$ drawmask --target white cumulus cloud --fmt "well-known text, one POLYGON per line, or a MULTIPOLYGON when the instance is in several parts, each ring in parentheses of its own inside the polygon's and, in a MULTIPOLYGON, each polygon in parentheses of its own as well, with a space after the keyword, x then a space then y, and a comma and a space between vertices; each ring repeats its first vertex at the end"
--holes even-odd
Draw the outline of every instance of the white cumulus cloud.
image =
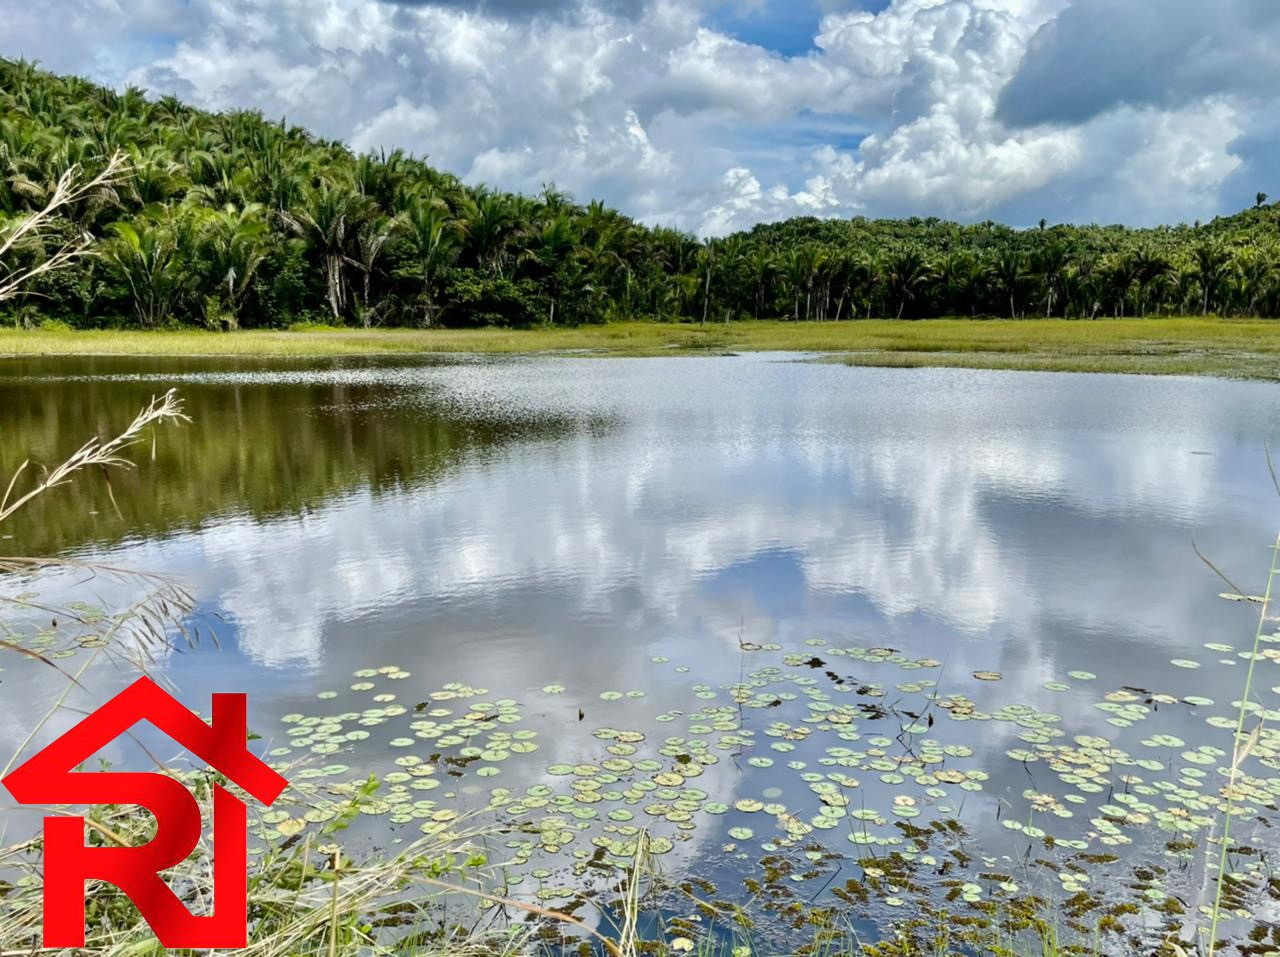
POLYGON ((474 182, 530 192, 551 181, 582 198, 601 198, 642 219, 712 235, 791 215, 937 215, 1028 224, 1038 219, 1145 223, 1206 217, 1237 207, 1257 189, 1280 193, 1273 106, 1280 98, 1280 8, 1268 0, 1225 0, 1211 9, 1187 0, 896 0, 874 11, 851 1, 824 3, 807 52, 787 54, 762 46, 783 0, 750 3, 755 43, 737 37, 717 18, 718 0, 546 0, 536 3, 460 0, 397 4, 370 0, 159 0, 53 0, 40 15, 16 10, 0 43, 0 54, 38 58, 52 69, 86 73, 111 84, 134 83, 215 109, 250 107, 303 124, 361 150, 403 147, 474 182))

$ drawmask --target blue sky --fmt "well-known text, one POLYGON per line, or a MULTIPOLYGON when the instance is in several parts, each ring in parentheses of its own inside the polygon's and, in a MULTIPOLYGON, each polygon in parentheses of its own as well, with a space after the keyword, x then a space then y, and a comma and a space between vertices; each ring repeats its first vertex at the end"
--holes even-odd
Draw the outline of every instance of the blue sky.
POLYGON ((737 39, 786 56, 800 56, 816 50, 814 42, 822 16, 833 9, 879 12, 889 6, 889 0, 867 0, 839 5, 824 4, 818 0, 759 0, 755 3, 730 0, 710 10, 704 21, 708 27, 721 31, 737 39))
POLYGON ((813 42, 822 13, 819 3, 814 0, 795 0, 791 2, 776 0, 767 0, 756 7, 730 2, 710 11, 705 21, 707 27, 721 31, 739 40, 788 56, 802 55, 815 50, 813 42))
POLYGON ((471 181, 530 192, 551 181, 582 198, 598 197, 643 220, 713 235, 793 215, 943 216, 963 220, 1122 222, 1145 224, 1202 219, 1250 205, 1256 192, 1280 193, 1280 7, 1272 0, 720 0, 138 0, 52 0, 10 11, 0 51, 115 85, 132 83, 213 109, 256 108, 364 149, 403 147, 471 181))

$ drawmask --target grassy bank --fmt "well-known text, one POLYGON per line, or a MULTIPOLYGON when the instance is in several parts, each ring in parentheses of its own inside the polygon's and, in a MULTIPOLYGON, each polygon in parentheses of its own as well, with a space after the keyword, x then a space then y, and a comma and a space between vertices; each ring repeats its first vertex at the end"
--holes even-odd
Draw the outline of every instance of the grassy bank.
POLYGON ((396 353, 548 353, 582 351, 610 355, 669 355, 675 353, 784 350, 843 353, 850 364, 884 366, 940 366, 1032 370, 1206 375, 1280 379, 1280 322, 1207 318, 1152 318, 1096 321, 1038 320, 1021 321, 952 319, 911 322, 880 320, 833 323, 758 322, 709 325, 640 323, 530 330, 364 330, 320 329, 228 333, 105 331, 73 332, 0 330, 0 355, 212 355, 321 356, 396 353))

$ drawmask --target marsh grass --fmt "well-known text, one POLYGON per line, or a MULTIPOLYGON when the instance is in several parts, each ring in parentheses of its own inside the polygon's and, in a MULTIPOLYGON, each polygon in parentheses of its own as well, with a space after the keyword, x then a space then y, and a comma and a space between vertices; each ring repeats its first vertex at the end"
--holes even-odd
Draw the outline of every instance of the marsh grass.
POLYGON ((68 208, 92 199, 117 200, 116 190, 130 175, 132 167, 128 154, 122 150, 114 153, 96 175, 88 176, 79 165, 72 165, 59 176, 41 208, 0 225, 0 264, 19 249, 35 249, 42 253, 34 266, 0 270, 0 302, 15 299, 33 280, 65 268, 81 257, 91 255, 94 239, 85 232, 59 244, 56 239, 58 219, 68 208))
POLYGON ((1237 783, 1243 763, 1256 747, 1264 726, 1264 720, 1260 716, 1254 731, 1246 733, 1246 725, 1251 712, 1250 705, 1255 703, 1254 688, 1255 672, 1268 624, 1277 621, 1270 613, 1276 576, 1280 571, 1280 534, 1272 547, 1264 595, 1260 596, 1258 622, 1242 689, 1225 792, 1225 804, 1222 816, 1222 830, 1214 884, 1214 894, 1204 946, 1207 957, 1214 957, 1220 946, 1218 934, 1224 911, 1224 900, 1227 891, 1228 859, 1232 844, 1231 831, 1237 804, 1237 783))
MULTIPOLYGON (((429 876, 436 873, 451 873, 456 881, 472 879, 466 863, 476 860, 484 831, 481 827, 452 834, 446 839, 422 838, 397 854, 354 860, 345 852, 339 838, 350 818, 342 817, 315 833, 304 834, 295 842, 258 844, 252 861, 249 888, 251 938, 246 957, 310 957, 401 952, 401 947, 420 955, 468 954, 496 955, 519 952, 532 932, 527 926, 450 921, 434 885, 450 886, 429 876)), ((42 916, 37 838, 0 851, 0 871, 16 875, 9 885, 0 883, 0 957, 32 953, 39 948, 42 916)), ((110 885, 98 884, 88 894, 86 950, 107 957, 130 957, 163 952, 129 900, 110 885)), ((154 820, 134 807, 95 807, 89 820, 89 844, 131 846, 146 842, 154 833, 154 820)), ((191 857, 165 877, 178 895, 198 912, 212 903, 212 857, 206 834, 191 857)), ((203 771, 182 775, 208 815, 215 776, 203 771)), ((308 793, 296 788, 289 799, 298 813, 305 810, 308 793)), ((449 893, 463 894, 471 888, 460 884, 449 893)), ((354 809, 362 797, 358 792, 349 798, 354 809)))
POLYGON ((853 365, 917 367, 936 366, 1057 371, 1231 376, 1266 379, 1280 379, 1280 321, 1153 317, 1144 319, 1068 320, 1055 319, 1015 320, 942 319, 921 321, 865 320, 839 322, 741 322, 707 325, 630 322, 568 328, 448 330, 364 330, 304 327, 285 331, 199 332, 0 330, 0 355, 276 356, 287 357, 429 353, 517 354, 522 353, 583 353, 622 356, 652 356, 753 351, 844 353, 841 360, 853 365))

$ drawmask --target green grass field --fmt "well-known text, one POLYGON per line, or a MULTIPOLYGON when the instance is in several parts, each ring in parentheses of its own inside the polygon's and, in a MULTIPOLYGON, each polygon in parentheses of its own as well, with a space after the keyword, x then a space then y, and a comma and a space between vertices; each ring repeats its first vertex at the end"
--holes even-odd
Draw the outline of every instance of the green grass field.
POLYGON ((522 330, 371 330, 315 329, 226 333, 111 331, 0 331, 0 355, 193 355, 318 356, 394 353, 556 353, 587 352, 605 355, 664 355, 735 351, 807 351, 833 353, 849 364, 900 367, 934 366, 1057 371, 1206 375, 1280 380, 1280 322, 1207 318, 1149 318, 1117 320, 929 320, 916 322, 881 320, 816 323, 752 322, 721 324, 620 323, 576 328, 522 330))

